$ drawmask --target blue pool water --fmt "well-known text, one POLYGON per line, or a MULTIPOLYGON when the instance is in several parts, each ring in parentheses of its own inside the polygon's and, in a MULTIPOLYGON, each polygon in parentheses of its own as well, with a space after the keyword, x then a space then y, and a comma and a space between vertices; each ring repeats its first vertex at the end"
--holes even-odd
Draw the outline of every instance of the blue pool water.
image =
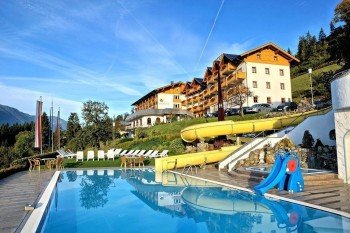
POLYGON ((63 172, 52 195, 48 211, 42 222, 41 232, 130 232, 157 233, 176 232, 180 233, 219 232, 267 232, 271 233, 282 232, 350 232, 350 220, 339 216, 321 211, 282 201, 275 201, 243 192, 222 187, 209 182, 186 178, 170 173, 156 174, 150 169, 128 169, 126 170, 109 170, 67 171, 63 172))

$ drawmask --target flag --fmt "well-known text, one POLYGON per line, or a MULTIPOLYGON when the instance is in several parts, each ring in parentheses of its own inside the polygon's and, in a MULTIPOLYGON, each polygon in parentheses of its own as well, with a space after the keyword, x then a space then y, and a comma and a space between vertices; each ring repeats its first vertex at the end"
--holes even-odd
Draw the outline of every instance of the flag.
POLYGON ((35 148, 41 148, 42 146, 42 132, 41 134, 42 126, 41 118, 42 114, 42 107, 43 103, 40 97, 40 100, 37 101, 36 106, 36 111, 35 128, 35 148))

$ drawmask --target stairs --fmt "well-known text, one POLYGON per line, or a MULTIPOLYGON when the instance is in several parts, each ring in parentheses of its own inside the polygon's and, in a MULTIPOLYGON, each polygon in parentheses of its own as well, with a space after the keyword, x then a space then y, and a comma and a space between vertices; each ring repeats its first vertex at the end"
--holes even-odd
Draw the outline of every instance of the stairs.
MULTIPOLYGON (((315 186, 336 185, 340 184, 339 185, 343 184, 343 180, 339 179, 338 180, 338 175, 335 173, 322 173, 320 174, 304 174, 304 180, 305 186, 315 186)), ((237 179, 241 180, 245 180, 252 183, 252 185, 259 183, 265 178, 268 176, 268 173, 261 173, 254 171, 248 171, 243 167, 241 167, 235 170, 229 171, 228 170, 229 175, 237 179)))

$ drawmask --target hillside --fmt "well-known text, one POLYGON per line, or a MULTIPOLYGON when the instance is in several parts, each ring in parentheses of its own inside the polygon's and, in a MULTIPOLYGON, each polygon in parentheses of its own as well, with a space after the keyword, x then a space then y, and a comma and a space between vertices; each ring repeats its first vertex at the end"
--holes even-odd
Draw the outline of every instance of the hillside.
MULTIPOLYGON (((15 108, 0 104, 0 125, 8 123, 10 125, 17 124, 15 123, 21 124, 34 121, 35 120, 35 116, 22 112, 15 108)), ((61 119, 61 125, 64 131, 67 127, 67 123, 65 120, 61 119)), ((54 128, 56 127, 57 117, 54 117, 54 128)))
MULTIPOLYGON (((310 80, 309 75, 310 74, 306 73, 291 79, 291 83, 293 100, 297 102, 302 98, 301 93, 305 92, 310 90, 310 80)), ((315 76, 319 75, 324 72, 333 71, 335 72, 343 67, 337 64, 333 64, 314 70, 312 75, 315 76)))

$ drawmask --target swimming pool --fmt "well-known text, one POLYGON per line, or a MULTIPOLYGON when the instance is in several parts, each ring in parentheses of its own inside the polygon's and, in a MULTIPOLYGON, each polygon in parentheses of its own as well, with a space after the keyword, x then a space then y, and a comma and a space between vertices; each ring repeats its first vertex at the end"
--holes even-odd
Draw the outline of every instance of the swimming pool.
POLYGON ((62 172, 51 197, 51 201, 41 224, 40 232, 150 232, 154 233, 163 232, 290 232, 350 232, 350 220, 337 215, 282 201, 277 201, 236 190, 228 189, 210 182, 187 178, 171 173, 157 174, 151 169, 129 169, 125 170, 88 170, 66 171, 62 172))

